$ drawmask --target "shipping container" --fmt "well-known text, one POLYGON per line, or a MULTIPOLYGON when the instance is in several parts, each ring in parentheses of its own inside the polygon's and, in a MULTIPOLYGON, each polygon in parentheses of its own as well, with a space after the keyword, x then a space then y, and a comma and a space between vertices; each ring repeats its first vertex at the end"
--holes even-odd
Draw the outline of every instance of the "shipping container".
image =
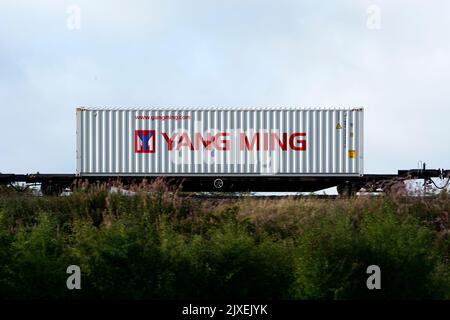
POLYGON ((363 174, 363 108, 333 109, 272 108, 238 109, 227 108, 167 109, 152 108, 144 109, 111 109, 77 108, 77 174, 81 176, 251 176, 258 175, 295 176, 359 176, 363 174))

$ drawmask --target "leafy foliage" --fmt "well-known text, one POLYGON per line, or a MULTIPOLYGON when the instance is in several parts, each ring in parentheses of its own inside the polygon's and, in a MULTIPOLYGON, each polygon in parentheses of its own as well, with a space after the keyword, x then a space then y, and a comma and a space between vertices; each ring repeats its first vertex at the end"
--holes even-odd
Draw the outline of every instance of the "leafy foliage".
POLYGON ((104 186, 82 186, 71 197, 35 197, 7 192, 0 194, 0 297, 4 299, 42 298, 47 299, 183 299, 238 298, 291 299, 376 299, 383 298, 444 299, 450 297, 449 249, 450 221, 450 199, 445 194, 433 199, 382 198, 378 199, 301 200, 297 199, 269 200, 244 199, 237 201, 220 201, 200 200, 184 196, 160 184, 140 186, 132 196, 109 192, 104 186), (79 264, 82 274, 82 290, 66 289, 66 267, 79 264), (382 290, 368 290, 366 285, 368 265, 379 265, 382 273, 382 290))

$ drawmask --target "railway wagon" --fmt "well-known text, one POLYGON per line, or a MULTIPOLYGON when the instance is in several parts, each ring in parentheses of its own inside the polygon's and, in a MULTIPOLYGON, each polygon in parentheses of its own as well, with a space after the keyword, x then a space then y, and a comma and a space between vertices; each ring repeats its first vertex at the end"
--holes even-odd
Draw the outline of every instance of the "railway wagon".
POLYGON ((447 186, 450 180, 450 170, 421 168, 405 170, 398 170, 398 174, 364 174, 364 108, 309 109, 299 108, 167 108, 123 109, 89 108, 76 108, 76 173, 64 174, 0 174, 0 185, 8 184, 16 188, 19 181, 27 186, 40 183, 42 192, 49 195, 58 194, 64 189, 81 180, 92 182, 113 182, 119 180, 126 185, 162 178, 184 191, 255 192, 310 192, 335 187, 340 195, 351 195, 362 189, 389 192, 396 183, 411 179, 424 179, 424 186, 434 184, 432 177, 447 178, 447 186))

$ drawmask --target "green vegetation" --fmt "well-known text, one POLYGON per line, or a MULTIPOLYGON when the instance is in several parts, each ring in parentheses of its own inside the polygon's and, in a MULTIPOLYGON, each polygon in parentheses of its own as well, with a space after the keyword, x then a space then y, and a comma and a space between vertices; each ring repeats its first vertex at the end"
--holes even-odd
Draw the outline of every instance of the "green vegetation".
POLYGON ((170 192, 161 182, 150 186, 140 186, 136 196, 110 194, 102 187, 83 186, 70 197, 35 197, 3 191, 0 195, 0 299, 47 298, 79 299, 86 298, 164 299, 253 298, 282 299, 384 299, 389 298, 450 299, 449 239, 450 231, 450 198, 445 194, 432 199, 380 198, 365 199, 311 200, 291 199, 271 200, 243 199, 238 201, 224 200, 200 200, 181 196, 176 192, 170 192), (66 285, 68 265, 79 265, 82 273, 81 290, 67 290, 66 285), (367 290, 368 265, 380 265, 382 290, 367 290))

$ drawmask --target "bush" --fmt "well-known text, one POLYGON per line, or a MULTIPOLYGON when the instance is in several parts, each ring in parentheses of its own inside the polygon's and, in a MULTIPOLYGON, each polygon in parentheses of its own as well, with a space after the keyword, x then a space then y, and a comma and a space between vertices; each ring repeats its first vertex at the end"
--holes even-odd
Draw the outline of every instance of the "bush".
POLYGON ((8 255, 1 267, 2 272, 1 277, 4 283, 3 288, 8 294, 6 298, 33 298, 37 299, 48 298, 57 298, 63 295, 65 291, 61 283, 65 283, 65 271, 67 266, 63 252, 63 239, 56 229, 54 224, 48 215, 41 213, 35 225, 19 229, 12 240, 10 236, 6 235, 3 228, 3 239, 8 245, 4 253, 8 255))
POLYGON ((394 213, 394 208, 388 200, 383 200, 380 207, 375 207, 375 210, 366 210, 356 225, 352 219, 345 215, 336 215, 322 216, 315 226, 305 227, 307 231, 298 239, 298 257, 296 261, 296 281, 292 291, 295 298, 304 299, 354 299, 381 298, 385 299, 444 298, 449 291, 448 273, 442 264, 442 253, 435 246, 436 233, 412 216, 400 217, 394 213), (381 268, 382 290, 367 290, 366 281, 369 276, 366 272, 369 265, 377 265, 381 268))
POLYGON ((4 299, 42 298, 47 299, 204 299, 249 298, 272 299, 438 299, 450 297, 449 249, 450 199, 442 195, 434 199, 351 199, 331 201, 290 199, 274 200, 200 201, 177 193, 159 183, 133 189, 135 195, 112 194, 103 186, 82 186, 70 197, 32 197, 27 194, 0 193, 0 297, 4 299), (66 270, 69 265, 79 265, 82 273, 81 290, 66 290, 66 270), (365 282, 369 276, 366 272, 368 265, 378 265, 381 269, 381 290, 368 290, 365 282))

